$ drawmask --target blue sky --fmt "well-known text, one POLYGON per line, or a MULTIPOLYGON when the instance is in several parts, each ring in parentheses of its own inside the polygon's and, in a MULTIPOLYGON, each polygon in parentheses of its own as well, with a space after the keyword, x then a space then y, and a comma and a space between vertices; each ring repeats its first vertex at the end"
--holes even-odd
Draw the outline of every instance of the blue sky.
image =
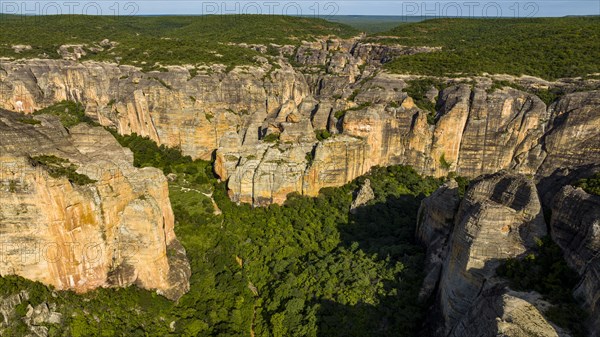
POLYGON ((62 1, 0 0, 0 11, 4 13, 25 14, 89 14, 118 15, 156 15, 167 14, 178 15, 223 14, 246 13, 305 15, 324 17, 335 15, 387 15, 410 16, 440 16, 535 17, 550 17, 570 15, 600 15, 600 0, 577 0, 573 1, 551 0, 532 1, 528 0, 462 1, 432 1, 428 0, 398 1, 312 0, 275 1, 271 0, 257 1, 243 1, 221 0, 208 1, 184 0, 167 1, 162 0, 126 1, 105 0, 87 1, 66 0, 62 1))

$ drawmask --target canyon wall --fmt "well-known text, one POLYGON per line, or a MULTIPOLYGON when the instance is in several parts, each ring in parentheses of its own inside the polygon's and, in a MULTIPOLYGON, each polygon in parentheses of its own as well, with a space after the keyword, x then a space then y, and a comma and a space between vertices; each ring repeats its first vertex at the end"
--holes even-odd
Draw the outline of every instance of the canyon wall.
MULTIPOLYGON (((216 64, 193 75, 184 67, 170 67, 168 72, 142 72, 136 67, 104 63, 46 60, 0 61, 0 107, 28 113, 62 100, 74 100, 83 103, 89 116, 123 134, 135 133, 149 137, 161 144, 181 148, 184 154, 203 159, 215 158, 215 171, 228 185, 232 200, 260 205, 283 202, 290 191, 315 196, 322 187, 341 185, 365 173, 375 165, 407 164, 424 174, 442 176, 452 171, 469 178, 507 168, 523 174, 546 175, 559 167, 583 165, 600 161, 600 134, 596 131, 600 123, 600 91, 596 90, 566 94, 549 107, 534 94, 508 87, 494 89, 491 76, 449 80, 447 88, 438 93, 434 88, 430 98, 438 97, 435 115, 418 107, 405 92, 407 81, 416 77, 387 74, 381 71, 381 64, 397 55, 432 51, 423 49, 380 46, 357 39, 346 40, 331 39, 303 44, 295 49, 289 46, 279 47, 279 56, 264 54, 262 66, 239 66, 228 72, 216 64)), ((553 83, 530 79, 530 84, 538 87, 559 86, 578 87, 567 82, 553 83)))
MULTIPOLYGON (((522 292, 511 289, 508 281, 496 275, 496 268, 508 258, 522 258, 533 252, 537 240, 549 234, 562 250, 567 263, 580 277, 579 283, 572 291, 579 303, 590 315, 586 324, 590 336, 599 336, 600 328, 597 317, 600 309, 600 289, 597 282, 600 268, 599 251, 600 198, 564 183, 577 180, 563 180, 562 186, 553 186, 552 198, 547 191, 544 203, 537 190, 548 190, 543 184, 535 185, 533 178, 504 170, 494 174, 484 175, 472 181, 461 201, 458 195, 458 185, 451 180, 422 202, 417 223, 416 238, 427 248, 425 271, 426 275, 420 295, 420 301, 432 300, 433 305, 425 327, 425 336, 567 336, 568 332, 564 331, 547 320, 545 313, 552 305, 536 292, 522 292)), ((589 175, 600 168, 587 169, 589 175)))
POLYGON ((189 289, 190 267, 183 248, 176 238, 173 230, 174 218, 169 199, 167 182, 162 172, 154 168, 133 168, 133 155, 129 149, 122 148, 110 134, 102 128, 81 124, 66 130, 56 117, 46 115, 24 118, 22 114, 0 110, 0 220, 0 229, 2 233, 2 259, 0 263, 0 275, 17 275, 61 289, 71 289, 81 293, 100 287, 122 287, 134 284, 147 289, 152 289, 170 299, 177 299, 189 289))
POLYGON ((551 209, 551 216, 550 227, 553 240, 562 248, 567 264, 580 275, 581 279, 574 292, 576 297, 582 302, 584 307, 590 312, 589 325, 593 327, 590 337, 600 337, 600 278, 600 196, 588 194, 584 190, 567 185, 555 196, 551 209))

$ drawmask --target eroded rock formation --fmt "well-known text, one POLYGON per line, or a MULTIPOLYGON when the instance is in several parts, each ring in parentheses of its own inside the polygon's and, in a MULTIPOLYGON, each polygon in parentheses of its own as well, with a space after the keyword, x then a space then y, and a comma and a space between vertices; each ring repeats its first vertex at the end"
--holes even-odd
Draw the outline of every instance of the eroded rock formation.
POLYGON ((455 219, 455 226, 450 238, 448 255, 444 262, 440 279, 439 300, 442 316, 444 320, 446 334, 450 333, 470 309, 482 290, 495 277, 495 270, 503 259, 520 256, 535 246, 535 240, 546 236, 546 227, 543 217, 541 207, 533 181, 522 176, 503 172, 484 176, 473 182, 462 201, 455 219))
MULTIPOLYGON (((524 174, 545 175, 560 167, 600 162, 599 134, 595 132, 600 124, 600 90, 567 94, 550 106, 531 93, 507 87, 494 90, 490 78, 486 77, 449 81, 449 88, 428 94, 432 99, 439 95, 437 112, 434 119, 430 112, 420 109, 404 91, 411 76, 391 75, 381 71, 380 65, 396 55, 432 51, 427 49, 386 46, 362 42, 360 38, 346 40, 334 39, 304 43, 296 49, 290 46, 279 46, 279 56, 267 55, 267 46, 251 45, 244 46, 265 52, 263 66, 240 66, 227 73, 217 64, 193 75, 184 67, 170 67, 168 72, 143 73, 136 67, 104 63, 57 60, 32 60, 0 63, 0 107, 27 113, 65 99, 82 102, 86 107, 86 113, 103 125, 113 127, 123 134, 135 133, 149 137, 158 143, 181 148, 184 154, 203 159, 216 157, 215 170, 222 179, 229 179, 228 186, 232 200, 260 205, 283 202, 290 191, 315 196, 321 188, 341 185, 367 172, 374 165, 409 164, 423 174, 443 176, 452 171, 469 178, 507 168, 524 174), (331 137, 316 137, 326 130, 331 137)), ((567 83, 551 83, 540 81, 536 86, 574 86, 567 83)))
POLYGON ((450 180, 443 185, 428 197, 423 200, 420 207, 418 215, 418 222, 416 232, 416 237, 419 242, 427 248, 425 277, 419 298, 422 300, 429 298, 436 289, 439 280, 442 267, 448 252, 448 241, 454 226, 455 215, 458 209, 460 201, 458 191, 458 185, 455 180, 450 180))
POLYGON ((534 292, 516 292, 500 284, 483 289, 466 314, 461 318, 460 322, 449 335, 453 337, 476 336, 528 337, 532 336, 549 337, 569 337, 570 335, 547 320, 542 313, 549 308, 550 304, 542 300, 540 295, 534 292))
POLYGON ((568 336, 567 332, 550 323, 544 315, 551 305, 534 292, 517 292, 510 289, 507 281, 497 276, 495 270, 506 258, 521 258, 531 252, 536 240, 546 234, 546 219, 549 224, 551 238, 562 248, 566 262, 580 275, 580 282, 573 290, 574 296, 590 315, 586 325, 590 336, 599 336, 600 288, 597 283, 600 276, 600 198, 570 185, 579 179, 589 176, 598 170, 598 166, 587 166, 572 170, 556 170, 553 175, 535 185, 534 180, 523 175, 504 171, 489 175, 484 175, 472 181, 463 199, 459 200, 456 182, 449 181, 421 203, 415 237, 426 247, 426 276, 420 296, 422 301, 435 298, 425 335, 447 336, 568 336))
POLYGON ((364 183, 356 193, 356 194, 350 208, 350 213, 355 212, 356 209, 366 204, 375 198, 375 196, 370 184, 370 179, 365 179, 364 183))
POLYGON ((173 229, 174 220, 169 199, 166 179, 160 170, 152 168, 134 169, 132 151, 121 147, 111 135, 102 128, 80 124, 67 130, 52 116, 37 116, 32 120, 24 121, 22 114, 0 111, 0 225, 3 245, 0 275, 16 274, 61 289, 70 289, 83 292, 99 287, 124 286, 134 284, 147 289, 154 289, 170 299, 177 299, 189 289, 190 268, 183 248, 176 239, 173 229))
POLYGON ((427 333, 436 336, 565 336, 564 332, 547 321, 543 313, 549 306, 536 292, 522 293, 511 290, 505 281, 496 277, 496 269, 504 259, 525 256, 536 244, 536 240, 546 235, 546 225, 534 180, 523 175, 502 171, 494 174, 481 176, 471 183, 463 199, 459 200, 456 182, 450 181, 422 202, 416 236, 427 248, 426 269, 427 275, 420 295, 422 300, 435 296, 431 320, 427 333))
POLYGON ((61 324, 63 320, 62 314, 56 311, 56 303, 50 303, 42 302, 34 307, 30 304, 27 305, 26 312, 24 317, 15 317, 17 306, 29 300, 30 296, 28 291, 23 290, 18 293, 13 294, 0 298, 0 312, 2 320, 0 323, 0 333, 6 333, 4 330, 20 320, 22 320, 30 333, 28 336, 47 337, 49 329, 46 325, 57 324, 61 324))
POLYGON ((563 251, 566 262, 581 276, 581 280, 575 291, 575 296, 580 299, 584 306, 590 313, 590 324, 593 328, 590 335, 592 337, 600 336, 600 208, 600 196, 590 195, 581 189, 570 186, 565 186, 554 199, 551 215, 551 232, 553 240, 560 246, 563 251))

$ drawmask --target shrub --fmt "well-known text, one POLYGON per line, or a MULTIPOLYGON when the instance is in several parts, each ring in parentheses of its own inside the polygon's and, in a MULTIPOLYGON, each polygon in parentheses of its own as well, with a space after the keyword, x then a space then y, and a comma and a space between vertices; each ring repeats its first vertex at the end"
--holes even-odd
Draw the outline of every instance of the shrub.
MULTIPOLYGON (((228 15, 144 17, 132 16, 127 17, 55 15, 31 17, 12 15, 2 15, 3 30, 0 39, 0 45, 7 46, 18 44, 30 44, 33 48, 18 54, 10 47, 0 48, 0 56, 16 58, 32 58, 45 53, 51 58, 59 58, 55 47, 66 43, 94 45, 106 38, 119 44, 96 53, 89 52, 81 60, 109 61, 114 62, 116 57, 120 58, 119 63, 140 66, 141 61, 147 62, 142 66, 144 71, 156 70, 164 72, 166 65, 177 65, 224 64, 229 70, 238 65, 248 65, 255 64, 254 57, 261 54, 257 51, 235 45, 242 42, 257 44, 299 45, 302 40, 313 40, 318 36, 336 35, 343 37, 351 37, 359 32, 348 26, 315 18, 271 15, 228 15)), ((191 68, 189 76, 193 77, 197 72, 191 68)))
POLYGON ((89 117, 85 114, 83 105, 80 103, 72 101, 62 101, 52 105, 43 109, 34 112, 34 116, 35 115, 47 114, 57 116, 65 128, 69 128, 76 125, 80 123, 87 123, 91 125, 98 125, 89 117))
POLYGON ((36 125, 41 124, 41 121, 31 118, 23 117, 25 118, 19 118, 18 121, 22 123, 32 125, 36 125))
POLYGON ((348 110, 339 110, 334 113, 334 117, 339 120, 339 119, 343 118, 343 117, 347 111, 348 110))
POLYGON ((271 133, 263 137, 263 141, 266 142, 273 143, 278 141, 280 136, 278 136, 280 135, 275 133, 271 133))
POLYGON ((552 80, 557 78, 583 76, 600 72, 600 48, 597 48, 597 29, 600 17, 590 17, 541 18, 511 19, 437 19, 399 25, 391 31, 381 33, 382 36, 394 36, 394 39, 376 40, 380 42, 413 46, 423 46, 442 47, 439 51, 400 56, 385 65, 390 72, 453 77, 477 75, 485 73, 495 74, 530 75, 552 80), (553 37, 552 43, 548 43, 548 35, 553 37))
POLYGON ((451 163, 450 163, 446 160, 445 155, 443 152, 442 155, 440 157, 440 164, 443 169, 448 170, 450 169, 451 165, 451 163))
POLYGON ((575 185, 576 187, 580 187, 586 191, 586 192, 591 194, 600 195, 600 172, 599 172, 588 178, 579 180, 575 185))
POLYGON ((316 138, 320 141, 322 141, 331 137, 331 135, 328 130, 322 129, 320 130, 316 130, 315 133, 316 138))

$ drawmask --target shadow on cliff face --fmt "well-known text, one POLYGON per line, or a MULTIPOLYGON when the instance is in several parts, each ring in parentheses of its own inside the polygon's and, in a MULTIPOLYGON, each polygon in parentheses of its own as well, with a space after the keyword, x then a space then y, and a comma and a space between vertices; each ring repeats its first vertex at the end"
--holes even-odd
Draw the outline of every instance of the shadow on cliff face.
POLYGON ((375 304, 361 303, 354 305, 346 305, 327 300, 320 301, 320 309, 318 315, 318 336, 416 336, 421 327, 427 305, 418 303, 417 297, 423 280, 423 264, 424 252, 421 246, 416 243, 414 236, 418 208, 424 195, 416 196, 407 194, 398 196, 389 196, 382 201, 375 201, 354 210, 354 214, 350 214, 348 224, 338 226, 343 247, 357 246, 367 254, 376 254, 377 259, 384 260, 390 269, 399 261, 404 267, 393 281, 384 283, 383 287, 389 295, 379 295, 375 304))
POLYGON ((570 169, 565 168, 557 169, 551 174, 545 177, 539 178, 536 185, 540 199, 545 210, 549 210, 556 194, 566 185, 571 185, 575 182, 581 179, 588 178, 594 175, 595 173, 600 172, 600 164, 592 164, 570 169))
MULTIPOLYGON (((455 216, 455 228, 449 235, 449 248, 443 259, 443 268, 432 313, 427 317, 421 336, 494 336, 502 329, 509 335, 528 335, 527 331, 537 331, 536 335, 556 336, 558 330, 548 323, 548 319, 572 332, 574 336, 585 335, 580 323, 585 316, 571 295, 579 277, 565 263, 561 249, 546 234, 547 224, 542 221, 542 210, 538 202, 537 187, 526 177, 506 172, 480 177, 473 181, 455 216), (535 306, 542 297, 555 305, 545 305, 535 306), (511 232, 511 228, 519 230, 511 232)), ((544 182, 551 194, 553 185, 544 182)), ((435 223, 430 223, 431 228, 436 228, 435 223)))

